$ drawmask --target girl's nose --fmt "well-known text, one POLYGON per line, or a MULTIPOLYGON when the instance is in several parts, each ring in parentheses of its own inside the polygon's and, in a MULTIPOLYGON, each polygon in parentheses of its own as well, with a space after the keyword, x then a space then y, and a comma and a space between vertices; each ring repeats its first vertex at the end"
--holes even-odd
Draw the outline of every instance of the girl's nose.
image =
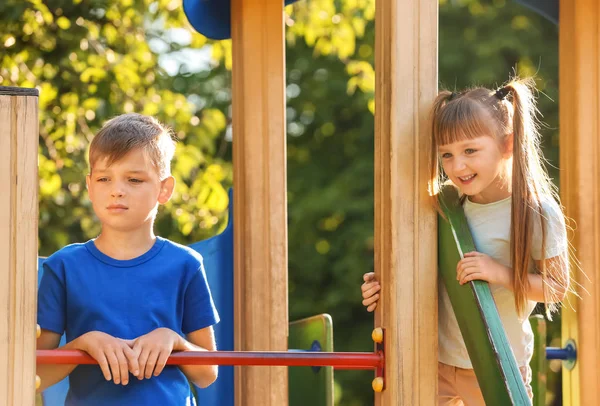
POLYGON ((466 166, 464 161, 462 159, 458 158, 454 160, 453 164, 454 170, 458 172, 459 171, 463 170, 466 166))

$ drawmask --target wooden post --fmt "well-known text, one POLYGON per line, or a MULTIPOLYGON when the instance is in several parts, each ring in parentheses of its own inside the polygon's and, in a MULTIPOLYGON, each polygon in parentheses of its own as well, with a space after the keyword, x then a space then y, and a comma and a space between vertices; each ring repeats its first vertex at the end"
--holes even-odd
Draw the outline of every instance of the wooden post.
POLYGON ((600 321, 600 114, 600 32, 598 28, 600 21, 600 4, 595 0, 560 0, 559 46, 560 144, 561 198, 568 215, 575 221, 576 227, 573 242, 576 254, 581 262, 581 268, 589 280, 573 267, 577 282, 582 286, 579 290, 581 301, 573 296, 563 309, 562 324, 563 346, 568 338, 576 339, 578 360, 573 371, 563 370, 563 404, 572 406, 600 404, 600 321))
POLYGON ((429 112, 437 92, 437 54, 438 0, 382 0, 376 2, 376 61, 375 166, 375 270, 382 285, 381 299, 375 315, 375 325, 385 328, 386 372, 384 393, 376 395, 376 405, 437 405, 437 252, 436 215, 430 205, 427 188, 429 175, 428 168, 430 136, 429 112))
MULTIPOLYGON (((234 276, 235 350, 287 350, 288 322, 287 249, 286 148, 285 125, 285 62, 283 5, 282 0, 233 0, 231 5, 232 17, 233 75, 233 151, 234 173, 234 276)), ((254 406, 285 406, 288 402, 288 381, 286 368, 237 367, 235 371, 235 405, 254 406)))
POLYGON ((0 196, 0 307, 3 311, 0 315, 0 405, 35 405, 35 367, 37 282, 38 172, 37 168, 38 136, 38 118, 37 114, 38 96, 37 90, 5 87, 0 87, 0 184, 4 189, 0 196))

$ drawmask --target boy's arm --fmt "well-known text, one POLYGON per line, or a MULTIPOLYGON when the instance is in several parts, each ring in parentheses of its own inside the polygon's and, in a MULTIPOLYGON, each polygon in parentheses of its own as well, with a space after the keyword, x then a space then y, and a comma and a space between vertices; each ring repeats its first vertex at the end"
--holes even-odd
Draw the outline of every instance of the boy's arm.
MULTIPOLYGON (((186 335, 187 340, 183 338, 174 349, 178 351, 216 351, 216 344, 212 325, 192 332, 186 335)), ((216 380, 218 375, 218 367, 215 365, 180 365, 179 367, 189 380, 201 388, 206 388, 216 380)))
MULTIPOLYGON (((41 392, 47 388, 57 383, 69 375, 72 370, 77 366, 75 365, 52 365, 47 364, 43 365, 37 365, 37 375, 40 377, 41 385, 37 392, 41 392)), ((60 342, 61 335, 51 331, 42 329, 40 337, 37 340, 37 349, 41 350, 52 349, 56 349, 60 342)), ((70 343, 60 348, 63 349, 73 349, 68 347, 70 343)))
MULTIPOLYGON (((193 331, 186 335, 187 339, 168 328, 158 328, 130 342, 133 352, 137 354, 140 371, 138 379, 148 379, 161 374, 167 362, 169 356, 175 351, 216 351, 216 345, 212 326, 193 331)), ((179 367, 189 380, 198 386, 204 388, 213 383, 217 378, 218 370, 216 365, 179 365, 179 367)))
MULTIPOLYGON (((137 376, 139 369, 137 356, 126 341, 98 331, 90 331, 59 348, 63 350, 78 350, 85 351, 97 361, 106 380, 113 380, 115 384, 127 385, 130 371, 137 376)), ((41 383, 38 393, 60 381, 70 374, 77 365, 48 364, 48 365, 37 365, 37 374, 40 378, 41 383)), ((42 329, 42 333, 37 341, 37 349, 56 349, 60 342, 60 335, 51 331, 42 329)))

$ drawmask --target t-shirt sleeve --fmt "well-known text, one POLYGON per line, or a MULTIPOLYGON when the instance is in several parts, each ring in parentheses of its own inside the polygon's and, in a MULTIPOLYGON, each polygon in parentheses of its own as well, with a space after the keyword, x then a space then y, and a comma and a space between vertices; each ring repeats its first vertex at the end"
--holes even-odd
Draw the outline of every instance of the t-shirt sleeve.
POLYGON ((185 291, 184 304, 184 310, 182 328, 182 332, 185 334, 213 325, 219 322, 219 318, 208 284, 202 260, 200 266, 193 275, 185 291))
POLYGON ((38 293, 38 306, 37 317, 38 323, 42 329, 46 329, 62 335, 65 331, 66 317, 66 295, 64 273, 59 263, 51 265, 47 261, 43 263, 43 274, 40 283, 38 293))
POLYGON ((568 245, 564 216, 559 206, 554 200, 549 198, 542 201, 542 211, 541 216, 535 216, 533 222, 532 245, 532 258, 535 260, 547 259, 559 256, 566 253, 568 245), (545 227, 544 255, 542 255, 542 220, 545 227))

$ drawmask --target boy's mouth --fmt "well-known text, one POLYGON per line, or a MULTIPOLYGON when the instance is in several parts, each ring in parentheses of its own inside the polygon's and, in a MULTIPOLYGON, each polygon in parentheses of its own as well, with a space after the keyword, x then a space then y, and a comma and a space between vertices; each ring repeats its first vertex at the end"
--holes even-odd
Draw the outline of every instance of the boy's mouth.
POLYGON ((128 209, 125 205, 117 204, 113 204, 115 205, 110 205, 106 208, 110 211, 123 211, 128 209))
POLYGON ((457 178, 461 181, 461 183, 464 185, 471 183, 477 175, 475 174, 471 174, 471 175, 460 177, 457 178))

